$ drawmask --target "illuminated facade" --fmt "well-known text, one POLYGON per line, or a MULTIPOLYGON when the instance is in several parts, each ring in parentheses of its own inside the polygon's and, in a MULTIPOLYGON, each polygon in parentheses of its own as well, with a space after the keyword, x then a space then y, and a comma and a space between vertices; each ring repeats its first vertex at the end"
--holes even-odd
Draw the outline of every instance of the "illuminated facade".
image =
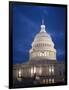
POLYGON ((36 83, 43 84, 49 84, 58 83, 62 83, 60 82, 64 83, 65 77, 65 73, 64 75, 65 71, 65 67, 64 63, 59 63, 57 62, 56 53, 56 49, 54 48, 54 44, 50 35, 46 32, 45 27, 43 19, 42 22, 41 29, 40 31, 35 37, 33 42, 32 43, 32 47, 29 51, 29 61, 27 63, 23 64, 19 64, 13 65, 13 79, 15 84, 15 79, 19 81, 23 81, 23 79, 27 79, 30 78, 30 82, 32 78, 35 78, 33 82, 36 81, 36 83))

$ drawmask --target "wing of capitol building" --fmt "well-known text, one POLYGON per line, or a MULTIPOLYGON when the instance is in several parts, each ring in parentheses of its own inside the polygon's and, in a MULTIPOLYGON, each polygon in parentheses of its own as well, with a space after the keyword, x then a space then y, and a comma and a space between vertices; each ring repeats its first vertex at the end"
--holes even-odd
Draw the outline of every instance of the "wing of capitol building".
POLYGON ((29 59, 27 63, 18 64, 14 64, 13 67, 13 82, 15 85, 15 81, 22 82, 23 80, 26 85, 25 80, 26 79, 30 80, 27 82, 29 83, 42 84, 46 85, 56 83, 64 83, 65 81, 65 64, 62 62, 58 62, 57 58, 56 56, 57 52, 56 48, 53 47, 55 46, 54 42, 53 42, 51 37, 47 32, 46 28, 44 24, 44 20, 42 20, 42 25, 40 27, 40 32, 36 34, 36 35, 32 43, 32 47, 29 51, 29 59))

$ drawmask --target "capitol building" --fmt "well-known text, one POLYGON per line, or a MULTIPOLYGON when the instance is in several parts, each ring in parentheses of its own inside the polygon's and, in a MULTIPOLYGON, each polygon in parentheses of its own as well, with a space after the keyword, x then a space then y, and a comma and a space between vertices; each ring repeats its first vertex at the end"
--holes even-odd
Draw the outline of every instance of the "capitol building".
POLYGON ((37 36, 35 36, 33 41, 31 45, 31 47, 29 51, 29 59, 27 63, 18 64, 14 64, 13 67, 13 82, 15 85, 15 80, 19 81, 17 82, 22 82, 23 80, 28 79, 30 80, 29 83, 34 83, 42 85, 44 84, 45 85, 57 83, 64 83, 65 81, 65 64, 62 62, 58 62, 57 57, 56 58, 57 51, 55 47, 55 45, 50 34, 47 33, 47 29, 44 23, 44 20, 42 20, 42 23, 40 27, 40 32, 35 35, 37 36))

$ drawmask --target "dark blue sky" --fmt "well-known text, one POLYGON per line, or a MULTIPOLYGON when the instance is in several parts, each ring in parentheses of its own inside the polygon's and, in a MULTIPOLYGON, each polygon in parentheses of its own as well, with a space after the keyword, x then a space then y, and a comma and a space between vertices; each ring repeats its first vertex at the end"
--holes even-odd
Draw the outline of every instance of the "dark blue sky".
POLYGON ((65 25, 66 17, 65 8, 61 7, 45 6, 33 6, 19 5, 15 5, 17 4, 13 5, 13 63, 20 63, 28 61, 29 57, 29 49, 31 48, 31 44, 36 34, 40 31, 40 27, 42 19, 43 17, 46 27, 46 31, 51 35, 52 39, 55 44, 55 47, 57 51, 57 60, 59 61, 63 61, 65 56, 64 57, 65 53, 65 27, 66 29, 65 25))

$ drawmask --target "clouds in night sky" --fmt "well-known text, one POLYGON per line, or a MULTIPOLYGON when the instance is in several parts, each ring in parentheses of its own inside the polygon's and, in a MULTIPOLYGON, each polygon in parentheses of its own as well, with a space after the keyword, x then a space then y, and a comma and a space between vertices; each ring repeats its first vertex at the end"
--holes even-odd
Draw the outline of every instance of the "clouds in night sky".
POLYGON ((32 41, 33 41, 36 34, 40 31, 40 27, 42 19, 43 17, 44 21, 44 22, 46 26, 46 31, 51 35, 52 39, 55 44, 55 48, 57 49, 57 60, 61 61, 65 60, 65 55, 64 57, 65 53, 65 27, 66 29, 65 23, 66 17, 65 8, 63 7, 59 7, 43 6, 33 6, 19 5, 15 5, 17 4, 13 5, 13 63, 20 63, 28 61, 29 57, 29 50, 31 47, 32 41))

